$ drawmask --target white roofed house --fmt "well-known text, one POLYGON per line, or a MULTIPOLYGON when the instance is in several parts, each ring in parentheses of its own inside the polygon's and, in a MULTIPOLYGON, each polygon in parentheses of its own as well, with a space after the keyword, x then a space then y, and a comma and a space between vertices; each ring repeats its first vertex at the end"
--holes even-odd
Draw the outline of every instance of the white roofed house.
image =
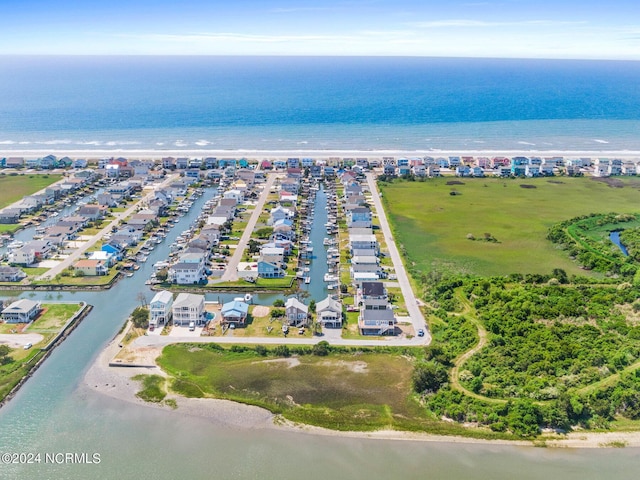
POLYGON ((289 324, 289 325, 297 327, 306 326, 308 323, 309 316, 308 311, 308 307, 301 302, 295 298, 291 297, 285 303, 285 315, 289 324))
POLYGON ((194 284, 206 282, 205 267, 205 255, 201 253, 189 253, 181 255, 177 263, 171 266, 168 272, 168 279, 172 282, 185 285, 188 284, 194 284))
POLYGON ((328 297, 316 304, 316 310, 317 320, 323 327, 342 328, 342 304, 337 300, 330 296, 326 296, 328 297))
POLYGON ((202 324, 204 321, 204 303, 205 299, 204 295, 200 295, 187 293, 180 293, 173 303, 172 308, 173 325, 189 325, 190 321, 196 324, 202 324))
POLYGON ((289 219, 293 218, 294 214, 292 210, 285 208, 280 205, 272 209, 270 213, 270 217, 267 224, 272 226, 276 222, 280 220, 289 219))
POLYGON ((378 252, 378 244, 376 238, 374 234, 370 234, 366 235, 354 234, 356 235, 349 235, 350 248, 353 250, 360 249, 372 249, 378 252))
POLYGON ((35 319, 41 309, 41 303, 27 299, 21 299, 14 302, 2 311, 1 318, 7 323, 28 323, 35 319))
POLYGON ((162 325, 166 325, 172 317, 173 295, 171 292, 165 290, 156 293, 149 305, 150 317, 150 326, 156 327, 162 325))

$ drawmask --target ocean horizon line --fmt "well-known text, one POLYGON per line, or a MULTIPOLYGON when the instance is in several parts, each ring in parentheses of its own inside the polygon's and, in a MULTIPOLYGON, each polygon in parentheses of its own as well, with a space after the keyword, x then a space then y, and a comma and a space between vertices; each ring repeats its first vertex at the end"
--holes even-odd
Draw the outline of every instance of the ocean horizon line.
POLYGON ((160 158, 164 156, 231 156, 288 157, 294 155, 300 156, 317 157, 340 156, 346 157, 369 156, 429 156, 433 155, 456 156, 524 156, 535 155, 581 157, 594 156, 631 158, 640 157, 640 150, 595 150, 523 149, 494 149, 488 150, 440 149, 435 150, 413 149, 374 149, 370 150, 354 149, 284 149, 272 150, 250 149, 131 149, 114 148, 114 149, 87 150, 77 149, 54 149, 0 150, 0 156, 4 156, 8 153, 15 157, 23 157, 45 155, 68 156, 77 158, 84 157, 93 158, 120 155, 136 156, 140 158, 160 158))

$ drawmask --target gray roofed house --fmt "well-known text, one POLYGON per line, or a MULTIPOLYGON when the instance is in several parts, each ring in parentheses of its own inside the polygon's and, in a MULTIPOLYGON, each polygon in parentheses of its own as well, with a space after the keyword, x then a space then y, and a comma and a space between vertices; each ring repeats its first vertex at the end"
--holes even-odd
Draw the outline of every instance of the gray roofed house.
POLYGON ((25 272, 19 268, 11 266, 0 266, 0 282, 17 282, 27 277, 25 272))
POLYGON ((360 290, 361 290, 361 296, 364 300, 364 298, 386 298, 387 293, 383 283, 381 282, 362 282, 360 290))
POLYGON ((395 334, 395 328, 396 320, 393 310, 389 309, 381 309, 377 310, 369 309, 364 309, 360 311, 358 323, 360 331, 362 335, 378 335, 395 334))
POLYGON ((285 306, 286 318, 287 318, 289 325, 295 326, 297 327, 307 325, 308 319, 308 306, 304 304, 295 298, 291 297, 286 301, 285 306))
POLYGON ((30 323, 38 314, 40 312, 41 306, 40 302, 27 299, 21 299, 14 302, 2 311, 2 319, 7 323, 30 323))
POLYGON ((330 295, 316 304, 316 309, 317 319, 322 325, 326 327, 341 328, 342 324, 342 304, 331 296, 330 295))

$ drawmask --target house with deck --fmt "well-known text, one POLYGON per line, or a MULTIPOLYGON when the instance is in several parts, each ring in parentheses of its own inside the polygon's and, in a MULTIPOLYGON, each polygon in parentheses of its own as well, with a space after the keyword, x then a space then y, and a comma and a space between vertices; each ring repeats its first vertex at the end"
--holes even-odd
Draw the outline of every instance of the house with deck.
POLYGON ((263 261, 258 261, 258 276, 262 278, 280 278, 284 277, 286 272, 277 264, 267 262, 263 261))
POLYGON ((100 260, 90 259, 83 259, 78 261, 74 264, 74 268, 76 272, 80 272, 86 276, 100 276, 108 274, 109 268, 104 261, 100 260))
POLYGON ((165 325, 172 319, 173 295, 170 291, 162 290, 164 291, 157 292, 149 304, 150 320, 149 322, 150 326, 156 327, 165 325))
POLYGON ((18 282, 22 280, 27 277, 26 273, 21 269, 17 267, 11 266, 0 266, 0 282, 18 282))
POLYGON ((193 294, 189 293, 179 293, 172 305, 172 316, 174 325, 187 326, 192 322, 197 325, 200 325, 204 323, 204 309, 205 299, 204 295, 193 294))
POLYGON ((21 299, 12 303, 6 308, 2 310, 1 317, 6 323, 28 323, 34 320, 41 311, 41 304, 40 302, 27 299, 21 299))
POLYGON ((221 321, 224 324, 232 324, 235 326, 245 326, 247 318, 249 306, 245 301, 235 300, 224 304, 223 305, 221 311, 222 318, 221 321))
POLYGON ((342 304, 330 295, 323 300, 319 301, 316 305, 316 310, 317 320, 323 327, 334 328, 341 328, 343 319, 342 304))
POLYGON ((304 304, 294 297, 289 297, 285 303, 285 316, 290 326, 298 327, 307 326, 309 318, 308 310, 308 306, 304 304))

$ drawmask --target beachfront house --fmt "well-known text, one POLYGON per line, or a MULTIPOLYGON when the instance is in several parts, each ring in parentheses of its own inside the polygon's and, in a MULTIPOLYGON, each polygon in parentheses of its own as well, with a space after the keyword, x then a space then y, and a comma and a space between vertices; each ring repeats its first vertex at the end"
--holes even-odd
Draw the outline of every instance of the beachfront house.
POLYGON ((150 318, 149 325, 154 327, 165 325, 171 320, 172 316, 173 299, 173 295, 170 291, 162 290, 164 291, 157 292, 151 301, 149 305, 150 318))
POLYGON ((286 300, 285 307, 285 315, 289 325, 296 327, 307 326, 309 317, 308 310, 308 306, 305 305, 297 299, 293 297, 286 300))
POLYGON ((233 324, 234 326, 245 325, 247 319, 249 306, 245 301, 235 300, 224 304, 223 305, 221 311, 222 318, 221 322, 224 324, 233 324))
POLYGON ((172 316, 174 325, 179 325, 181 326, 188 325, 192 322, 197 325, 201 325, 204 321, 204 305, 205 299, 204 295, 200 295, 188 293, 180 293, 172 304, 172 316))
POLYGON ((342 304, 331 296, 329 295, 323 300, 317 303, 315 309, 318 321, 323 327, 334 328, 342 328, 342 304))
POLYGON ((35 319, 41 310, 41 303, 39 302, 27 299, 21 299, 12 303, 2 311, 1 316, 6 323, 28 323, 35 319))

